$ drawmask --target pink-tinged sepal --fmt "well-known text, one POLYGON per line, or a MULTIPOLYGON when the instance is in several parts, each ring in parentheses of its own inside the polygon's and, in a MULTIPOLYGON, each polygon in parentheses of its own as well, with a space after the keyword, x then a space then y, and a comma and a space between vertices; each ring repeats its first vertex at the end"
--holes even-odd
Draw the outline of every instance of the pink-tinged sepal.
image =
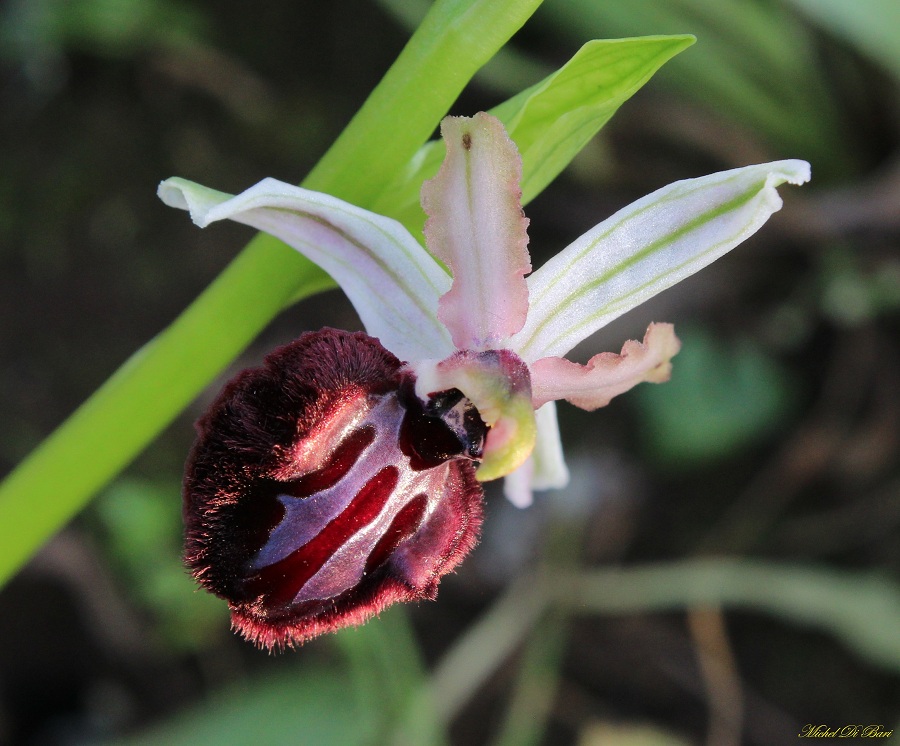
POLYGON ((437 316, 450 332, 457 349, 485 350, 501 346, 505 340, 523 328, 528 310, 528 289, 524 276, 531 271, 527 231, 528 221, 521 209, 521 156, 499 120, 481 111, 472 118, 447 117, 442 121, 441 130, 447 149, 445 159, 437 175, 422 186, 422 205, 428 216, 425 226, 426 245, 430 251, 450 268, 454 279, 450 290, 440 297, 437 316))
POLYGON ((606 352, 593 356, 585 366, 557 357, 547 357, 536 361, 531 367, 534 407, 538 407, 553 400, 564 399, 586 410, 593 410, 607 405, 612 398, 643 382, 665 383, 671 375, 671 359, 680 350, 680 343, 671 324, 655 323, 649 325, 642 342, 630 340, 625 343, 620 354, 606 352))
POLYGON ((476 543, 482 515, 482 491, 475 478, 472 460, 479 456, 487 429, 469 403, 450 393, 436 401, 411 398, 414 382, 399 360, 369 336, 328 329, 306 335, 269 355, 262 367, 242 372, 225 389, 198 425, 199 437, 188 463, 185 484, 186 561, 200 584, 230 602, 234 628, 265 649, 295 645, 327 631, 362 622, 393 602, 435 598, 440 577, 453 569, 476 543))

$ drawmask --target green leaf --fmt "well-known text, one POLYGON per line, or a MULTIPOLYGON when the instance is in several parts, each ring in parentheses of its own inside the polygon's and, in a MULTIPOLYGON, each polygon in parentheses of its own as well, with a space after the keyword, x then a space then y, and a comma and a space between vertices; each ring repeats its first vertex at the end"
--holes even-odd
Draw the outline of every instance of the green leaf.
MULTIPOLYGON (((334 285, 324 272, 273 238, 263 235, 256 237, 222 274, 170 327, 136 353, 80 408, 0 484, 0 584, 9 578, 45 541, 87 503, 91 496, 128 464, 290 302, 334 285)), ((327 192, 365 207, 382 184, 393 180, 431 132, 473 74, 520 28, 541 0, 438 0, 388 73, 323 159, 304 182, 305 187, 327 192)))
POLYGON ((104 530, 104 543, 131 597, 151 611, 161 633, 169 643, 180 649, 196 650, 209 644, 216 633, 225 634, 228 626, 227 606, 209 593, 197 593, 197 586, 185 571, 182 559, 181 535, 180 484, 130 479, 121 479, 106 489, 96 503, 96 514, 104 530))
MULTIPOLYGON (((678 35, 615 40, 596 40, 587 43, 560 69, 540 82, 489 111, 503 122, 523 157, 523 204, 533 199, 561 172, 625 101, 644 85, 664 63, 694 43, 694 36, 678 35)), ((444 147, 441 141, 433 141, 422 147, 409 163, 405 172, 376 199, 372 210, 398 218, 414 236, 421 237, 425 217, 418 200, 422 181, 435 176, 444 156, 444 147)))
POLYGON ((527 203, 546 187, 609 120, 619 107, 640 89, 664 63, 696 42, 692 35, 676 35, 589 42, 561 69, 540 83, 497 107, 493 112, 507 125, 523 156, 523 201, 527 203))
MULTIPOLYGON (((512 43, 503 48, 474 76, 474 80, 482 89, 494 91, 508 95, 519 91, 545 76, 552 70, 552 66, 540 59, 529 50, 518 48, 512 43)), ((417 27, 425 16, 431 4, 431 0, 376 0, 377 4, 403 26, 411 31, 417 27)))
MULTIPOLYGON (((801 158, 815 163, 819 173, 845 167, 851 154, 847 151, 841 116, 813 34, 783 3, 736 0, 630 0, 626 2, 598 2, 594 0, 546 0, 538 19, 570 40, 580 39, 587 33, 622 37, 638 34, 667 34, 690 31, 702 41, 693 50, 663 72, 660 84, 669 85, 704 108, 712 108, 749 137, 766 139, 774 147, 773 158, 801 158)), ((856 7, 856 3, 846 2, 847 9, 856 7)))

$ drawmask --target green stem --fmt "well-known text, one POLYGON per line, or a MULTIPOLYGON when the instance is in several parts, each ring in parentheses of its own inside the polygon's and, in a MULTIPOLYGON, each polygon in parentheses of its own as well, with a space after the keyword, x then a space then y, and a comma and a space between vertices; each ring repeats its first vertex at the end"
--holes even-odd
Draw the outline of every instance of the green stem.
MULTIPOLYGON (((357 628, 342 630, 336 638, 337 644, 346 655, 362 695, 370 699, 381 716, 379 734, 375 742, 382 744, 390 743, 389 736, 399 717, 405 713, 409 702, 426 683, 426 671, 406 608, 397 605, 382 613, 379 618, 357 628)), ((445 746, 448 739, 430 707, 424 706, 413 713, 414 718, 408 722, 407 741, 395 744, 401 746, 407 743, 419 746, 445 746)))
MULTIPOLYGON (((225 368, 287 303, 334 285, 322 271, 268 237, 257 237, 173 324, 133 356, 0 485, 0 585, 7 580, 45 541, 86 505, 92 496, 126 466, 213 378, 225 368)), ((473 74, 522 26, 542 0, 438 0, 421 26, 366 103, 304 183, 309 188, 327 191, 364 207, 381 186, 392 179, 427 138, 473 74)))
MULTIPOLYGON (((900 670, 900 585, 875 573, 847 572, 753 560, 703 559, 618 569, 568 571, 548 566, 537 574, 520 576, 482 618, 468 629, 437 664, 429 682, 414 699, 397 733, 406 735, 408 722, 421 707, 431 706, 439 723, 448 724, 523 641, 527 640, 520 678, 508 716, 495 743, 531 743, 539 740, 566 644, 566 621, 574 615, 613 615, 640 614, 703 607, 740 608, 767 614, 828 632, 880 667, 900 670)), ((391 743, 406 743, 410 740, 397 736, 391 743)))
MULTIPOLYGON (((534 746, 542 741, 556 700, 569 634, 569 616, 563 608, 549 608, 535 626, 524 645, 518 665, 518 672, 506 711, 497 734, 490 742, 491 746, 534 746)), ((541 574, 574 572, 578 565, 583 548, 586 523, 578 517, 571 517, 567 520, 557 515, 549 527, 543 552, 541 567, 541 574)))
POLYGON ((498 734, 491 742, 491 746, 534 746, 543 740, 557 694, 561 670, 568 640, 568 620, 566 614, 554 609, 545 616, 532 631, 522 652, 518 673, 507 710, 498 734))
POLYGON ((162 333, 136 352, 0 485, 0 529, 2 533, 2 553, 0 557, 0 583, 8 579, 33 552, 87 503, 91 496, 126 466, 253 338, 293 294, 309 295, 328 286, 330 278, 296 253, 279 250, 276 239, 258 235, 205 292, 162 333))
POLYGON ((863 656, 882 667, 900 669, 900 589, 895 582, 874 573, 864 574, 749 560, 690 560, 659 565, 625 569, 614 569, 549 576, 543 587, 569 613, 629 614, 707 606, 749 609, 767 613, 804 625, 816 627, 837 636, 863 656))

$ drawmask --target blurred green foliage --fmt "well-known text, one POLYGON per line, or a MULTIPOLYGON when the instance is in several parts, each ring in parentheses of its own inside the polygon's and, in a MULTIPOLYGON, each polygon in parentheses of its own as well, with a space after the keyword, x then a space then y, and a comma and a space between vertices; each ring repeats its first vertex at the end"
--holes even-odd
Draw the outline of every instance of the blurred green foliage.
POLYGON ((138 481, 134 479, 121 479, 109 487, 97 500, 95 514, 101 522, 109 556, 117 564, 121 580, 136 600, 155 616, 157 628, 168 644, 178 650, 196 650, 208 644, 210 638, 227 626, 227 608, 214 596, 199 591, 195 583, 185 570, 181 556, 182 523, 180 505, 176 497, 180 492, 179 483, 138 481))
POLYGON ((170 0, 9 0, 0 11, 0 57, 32 65, 39 64, 42 58, 61 56, 71 49, 104 56, 131 57, 152 48, 196 41, 208 28, 204 12, 192 4, 170 0))
POLYGON ((789 0, 790 4, 799 9, 814 23, 818 24, 836 36, 843 39, 860 52, 871 57, 900 79, 900 36, 896 31, 900 26, 900 6, 893 0, 856 0, 852 3, 841 0, 789 0))
POLYGON ((200 744, 216 744, 223 746, 256 743, 268 746, 293 746, 299 743, 324 746, 352 746, 377 743, 380 719, 379 703, 360 697, 367 692, 347 687, 345 670, 333 663, 297 667, 283 673, 245 681, 221 692, 202 710, 181 715, 146 735, 119 742, 128 746, 196 746, 200 744))
POLYGON ((799 157, 813 162, 817 181, 836 168, 843 170, 852 154, 844 148, 842 113, 833 96, 828 78, 820 63, 811 32, 783 3, 748 0, 669 0, 633 0, 627 3, 597 2, 590 0, 547 0, 538 17, 571 39, 589 29, 611 37, 653 33, 693 33, 701 42, 677 65, 665 70, 661 79, 680 95, 738 124, 747 138, 766 138, 773 146, 776 157, 799 157))
POLYGON ((849 246, 831 246, 824 254, 819 278, 820 284, 819 295, 822 314, 837 323, 851 328, 872 320, 881 315, 895 313, 900 307, 900 256, 868 267, 849 246))
POLYGON ((726 457, 741 449, 753 446, 787 420, 789 413, 796 411, 796 391, 786 370, 751 339, 725 339, 701 328, 681 326, 677 331, 683 347, 673 363, 673 378, 664 386, 644 386, 635 391, 635 400, 640 408, 643 422, 640 430, 653 452, 665 467, 688 470, 700 463, 726 457))

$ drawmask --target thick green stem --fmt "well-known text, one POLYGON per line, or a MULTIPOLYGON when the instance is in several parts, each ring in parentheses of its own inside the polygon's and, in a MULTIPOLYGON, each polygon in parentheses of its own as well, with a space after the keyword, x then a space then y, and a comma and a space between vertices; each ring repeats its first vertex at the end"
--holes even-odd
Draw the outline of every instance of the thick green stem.
POLYGON ((490 59, 538 8, 543 0, 443 0, 435 3, 395 63, 329 151, 318 163, 304 182, 305 187, 331 194, 359 206, 367 207, 410 161, 420 146, 430 138, 440 120, 478 69, 490 59), (354 168, 348 178, 346 164, 354 164, 354 168))
POLYGON ((442 725, 449 724, 460 710, 529 633, 540 618, 548 603, 546 595, 533 577, 521 576, 486 613, 459 638, 436 666, 429 682, 410 703, 406 717, 401 721, 391 743, 410 743, 409 733, 422 708, 432 711, 437 722, 442 725))
POLYGON ((330 277, 296 253, 283 250, 274 239, 262 235, 255 238, 207 290, 163 332, 140 349, 0 485, 0 529, 3 543, 0 555, 0 583, 6 580, 43 542, 70 519, 89 499, 126 465, 233 359, 237 356, 291 296, 311 294, 331 285, 330 277))

